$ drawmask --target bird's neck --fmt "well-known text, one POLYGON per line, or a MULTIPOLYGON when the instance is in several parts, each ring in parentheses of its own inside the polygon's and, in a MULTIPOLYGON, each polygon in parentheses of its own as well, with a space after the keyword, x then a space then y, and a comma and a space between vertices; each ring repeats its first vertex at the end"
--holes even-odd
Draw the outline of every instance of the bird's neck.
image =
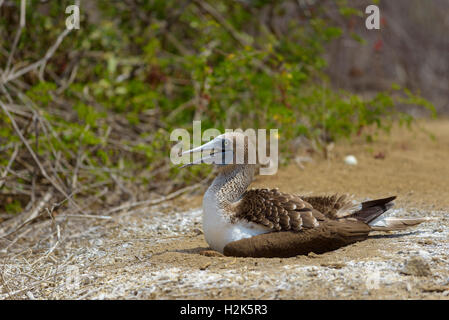
POLYGON ((249 186, 253 180, 255 169, 255 165, 247 165, 242 165, 225 166, 227 168, 222 169, 209 188, 208 191, 214 194, 218 207, 224 208, 229 205, 238 201, 249 186))

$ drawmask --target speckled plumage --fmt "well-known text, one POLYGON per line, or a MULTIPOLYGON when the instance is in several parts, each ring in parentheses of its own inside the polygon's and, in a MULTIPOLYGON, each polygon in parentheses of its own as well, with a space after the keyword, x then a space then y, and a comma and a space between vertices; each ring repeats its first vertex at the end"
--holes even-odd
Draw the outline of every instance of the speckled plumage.
POLYGON ((312 211, 313 207, 308 203, 304 201, 299 197, 294 195, 286 194, 280 192, 276 189, 253 189, 245 192, 235 209, 232 217, 232 221, 243 219, 263 225, 275 231, 288 230, 298 231, 305 227, 313 227, 317 225, 318 221, 313 215, 312 211))

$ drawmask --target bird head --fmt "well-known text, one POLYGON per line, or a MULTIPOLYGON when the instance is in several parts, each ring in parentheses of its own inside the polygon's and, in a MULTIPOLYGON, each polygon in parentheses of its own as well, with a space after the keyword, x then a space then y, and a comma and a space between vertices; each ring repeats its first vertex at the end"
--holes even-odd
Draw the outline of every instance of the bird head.
POLYGON ((240 132, 228 132, 218 136, 212 140, 200 146, 183 152, 182 154, 191 154, 197 152, 201 152, 201 157, 181 167, 185 167, 201 163, 212 164, 219 166, 244 165, 247 164, 256 164, 256 147, 252 137, 240 132))

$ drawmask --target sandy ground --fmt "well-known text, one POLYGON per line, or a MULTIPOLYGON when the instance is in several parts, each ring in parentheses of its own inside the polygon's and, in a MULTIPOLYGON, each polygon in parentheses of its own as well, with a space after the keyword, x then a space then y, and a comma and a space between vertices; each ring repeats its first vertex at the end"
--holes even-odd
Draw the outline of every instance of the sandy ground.
POLYGON ((312 254, 285 259, 263 259, 202 256, 198 253, 208 248, 201 230, 201 193, 189 194, 158 206, 120 213, 111 217, 87 218, 73 217, 67 220, 38 224, 12 245, 0 242, 0 248, 9 245, 7 252, 0 253, 0 298, 41 299, 322 299, 449 299, 449 119, 420 123, 427 130, 436 136, 435 142, 419 129, 412 132, 396 127, 390 137, 382 136, 374 143, 366 144, 362 139, 337 145, 328 160, 316 155, 301 168, 295 163, 283 168, 274 176, 261 176, 256 179, 254 186, 279 187, 282 191, 306 194, 349 193, 357 200, 394 195, 399 196, 391 216, 430 216, 438 219, 408 231, 385 234, 373 234, 368 240, 321 255, 312 254), (342 159, 349 154, 356 155, 358 166, 347 166, 342 159), (37 239, 40 235, 42 240, 32 244, 29 239, 37 239))

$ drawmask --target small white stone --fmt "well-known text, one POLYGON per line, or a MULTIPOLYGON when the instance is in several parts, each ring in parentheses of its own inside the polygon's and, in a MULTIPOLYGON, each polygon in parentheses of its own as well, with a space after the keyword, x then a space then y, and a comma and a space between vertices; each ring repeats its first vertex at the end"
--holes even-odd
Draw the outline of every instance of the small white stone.
POLYGON ((357 161, 356 157, 352 155, 349 155, 344 158, 344 162, 349 165, 357 165, 358 162, 357 161))
POLYGON ((428 252, 424 250, 419 250, 418 253, 418 255, 422 257, 422 258, 426 260, 430 260, 431 258, 431 254, 428 252))

